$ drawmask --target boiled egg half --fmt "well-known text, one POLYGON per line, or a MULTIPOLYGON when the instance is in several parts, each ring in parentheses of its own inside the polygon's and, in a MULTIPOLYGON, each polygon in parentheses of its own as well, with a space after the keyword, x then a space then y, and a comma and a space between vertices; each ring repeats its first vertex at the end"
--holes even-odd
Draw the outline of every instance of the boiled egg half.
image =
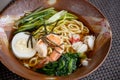
MULTIPOLYGON (((36 44, 36 42, 34 38, 32 36, 33 48, 30 47, 32 46, 28 46, 27 48, 27 42, 30 35, 29 35, 24 32, 19 32, 21 33, 17 33, 13 38, 12 41, 11 45, 12 43, 12 49, 15 56, 20 59, 28 59, 32 57, 36 54, 36 52, 34 48, 36 44)), ((29 41, 28 45, 31 45, 29 41)))

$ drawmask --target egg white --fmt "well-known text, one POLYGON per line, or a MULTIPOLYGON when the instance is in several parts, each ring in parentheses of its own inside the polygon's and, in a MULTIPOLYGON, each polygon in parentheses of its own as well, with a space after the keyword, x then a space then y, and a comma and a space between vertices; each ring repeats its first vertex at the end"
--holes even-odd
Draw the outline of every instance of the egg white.
MULTIPOLYGON (((28 59, 32 57, 36 54, 36 52, 34 48, 36 43, 35 39, 33 37, 33 48, 30 47, 32 46, 29 46, 27 49, 27 41, 29 37, 30 36, 24 33, 26 32, 19 32, 21 33, 17 33, 13 38, 12 41, 11 45, 12 43, 11 47, 12 45, 12 49, 15 56, 20 59, 28 59)), ((28 44, 30 45, 30 43, 28 44)))

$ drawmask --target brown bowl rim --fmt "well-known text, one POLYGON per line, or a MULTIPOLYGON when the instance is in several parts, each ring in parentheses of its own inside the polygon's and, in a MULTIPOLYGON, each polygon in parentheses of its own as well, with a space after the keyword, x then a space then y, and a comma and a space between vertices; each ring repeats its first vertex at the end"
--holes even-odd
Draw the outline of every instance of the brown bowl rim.
MULTIPOLYGON (((100 64, 99 64, 92 70, 88 73, 82 76, 75 78, 76 79, 80 79, 85 77, 89 75, 95 71, 103 64, 107 57, 110 51, 112 44, 112 39, 113 41, 112 36, 112 29, 111 32, 111 36, 110 34, 111 37, 109 45, 110 43, 110 45, 108 50, 104 58, 103 57, 103 61, 102 59, 100 64)), ((86 2, 85 3, 89 4, 91 7, 96 8, 94 9, 100 13, 98 14, 101 14, 108 22, 108 20, 99 9, 90 2, 87 0, 82 0, 86 2)), ((19 74, 15 72, 13 73, 15 73, 20 76, 26 78, 24 75, 19 74)), ((0 61, 3 65, 5 63, 0 60, 0 61)), ((11 69, 9 69, 9 70, 13 72, 11 69)), ((6 8, 7 8, 7 7, 6 6, 6 8)), ((4 8, 4 10, 5 10, 5 9, 4 8)), ((110 28, 111 30, 111 27, 110 28)), ((29 79, 30 79, 30 78, 29 77, 29 79)))

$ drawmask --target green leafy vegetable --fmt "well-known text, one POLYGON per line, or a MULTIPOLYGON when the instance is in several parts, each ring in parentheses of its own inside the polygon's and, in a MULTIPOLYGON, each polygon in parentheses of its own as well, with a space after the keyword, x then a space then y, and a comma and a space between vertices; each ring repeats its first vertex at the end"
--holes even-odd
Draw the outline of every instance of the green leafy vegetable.
MULTIPOLYGON (((38 38, 40 34, 41 31, 40 30, 41 28, 39 27, 44 27, 44 25, 45 23, 47 27, 48 24, 50 27, 53 27, 53 25, 57 23, 58 23, 58 25, 55 25, 54 27, 59 26, 59 24, 64 23, 65 19, 66 20, 78 19, 77 18, 75 15, 71 14, 64 10, 57 12, 59 11, 57 11, 52 7, 53 8, 48 8, 43 10, 43 7, 40 8, 24 16, 20 19, 17 21, 16 21, 15 25, 17 28, 18 29, 14 32, 16 33, 20 32, 25 31, 31 32, 33 36, 38 38)), ((53 30, 52 31, 54 34, 53 30)), ((43 31, 46 32, 48 31, 43 31)))
POLYGON ((43 8, 44 7, 40 7, 40 8, 34 11, 29 14, 24 16, 20 19, 17 21, 16 20, 15 26, 19 26, 26 23, 26 22, 38 17, 41 16, 46 13, 53 12, 55 11, 56 12, 54 9, 55 8, 50 8, 42 10, 43 8))
POLYGON ((42 68, 41 69, 37 69, 37 72, 43 73, 48 75, 57 76, 63 76, 71 74, 72 72, 76 70, 79 64, 79 55, 76 53, 67 53, 63 54, 59 60, 54 62, 51 62, 47 64, 42 68))
POLYGON ((34 28, 39 28, 43 23, 44 25, 45 20, 49 19, 49 18, 55 14, 57 12, 53 9, 55 8, 50 8, 42 10, 38 10, 34 12, 33 12, 30 14, 25 16, 16 22, 15 25, 18 29, 17 30, 15 33, 17 33, 23 31, 32 30, 34 28))
POLYGON ((61 10, 63 11, 58 12, 51 17, 45 22, 47 23, 52 23, 58 20, 68 12, 64 10, 61 10))

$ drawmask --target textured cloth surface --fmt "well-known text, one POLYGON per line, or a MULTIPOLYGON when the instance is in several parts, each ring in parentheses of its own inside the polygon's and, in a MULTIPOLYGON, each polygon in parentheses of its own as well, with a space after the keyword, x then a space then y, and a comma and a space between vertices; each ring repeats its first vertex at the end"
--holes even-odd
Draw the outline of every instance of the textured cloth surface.
MULTIPOLYGON (((105 15, 108 20, 110 24, 112 29, 113 37, 112 47, 108 56, 104 63, 103 63, 101 67, 100 67, 94 72, 88 76, 80 80, 120 80, 120 0, 88 0, 92 3, 99 9, 101 10, 104 15, 105 15)), ((8 70, 1 62, 0 64, 0 80, 24 80, 24 79, 8 70)))

